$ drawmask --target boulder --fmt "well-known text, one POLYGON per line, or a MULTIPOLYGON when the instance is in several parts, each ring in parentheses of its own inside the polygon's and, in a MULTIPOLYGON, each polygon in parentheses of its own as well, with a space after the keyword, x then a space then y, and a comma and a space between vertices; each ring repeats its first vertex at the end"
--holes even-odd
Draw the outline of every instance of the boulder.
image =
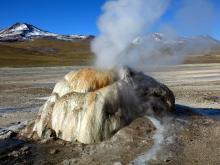
POLYGON ((174 110, 175 99, 173 93, 164 85, 158 82, 154 79, 142 73, 126 67, 119 68, 121 69, 103 71, 96 69, 83 69, 71 72, 66 75, 63 80, 57 83, 50 97, 47 101, 41 108, 37 118, 34 123, 32 129, 28 129, 32 134, 36 134, 41 138, 48 137, 48 130, 58 138, 68 141, 78 141, 87 144, 94 143, 105 140, 111 137, 119 130, 130 123, 137 118, 144 115, 157 113, 158 114, 174 110))

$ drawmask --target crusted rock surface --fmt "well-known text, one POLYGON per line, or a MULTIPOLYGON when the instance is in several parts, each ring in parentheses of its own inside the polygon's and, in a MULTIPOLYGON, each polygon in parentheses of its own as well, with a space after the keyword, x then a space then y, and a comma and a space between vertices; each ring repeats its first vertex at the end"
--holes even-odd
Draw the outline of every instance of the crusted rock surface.
POLYGON ((68 73, 64 78, 64 79, 57 83, 50 97, 40 110, 37 118, 31 128, 27 126, 28 133, 43 138, 54 136, 67 141, 78 141, 87 144, 94 143, 105 140, 111 137, 119 130, 133 121, 133 120, 146 114, 150 114, 155 113, 160 114, 166 112, 172 111, 174 108, 175 99, 173 93, 164 85, 158 82, 149 76, 126 67, 123 67, 117 70, 111 70, 103 71, 96 69, 92 69, 88 68, 68 73))

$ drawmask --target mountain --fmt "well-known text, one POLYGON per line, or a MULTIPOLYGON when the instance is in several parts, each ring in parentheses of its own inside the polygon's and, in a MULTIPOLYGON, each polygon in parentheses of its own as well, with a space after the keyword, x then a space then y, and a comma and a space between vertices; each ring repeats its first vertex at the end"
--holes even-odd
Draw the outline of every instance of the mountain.
MULTIPOLYGON (((91 41, 93 40, 94 36, 75 35, 61 35, 49 32, 38 28, 32 25, 24 23, 17 23, 0 31, 0 67, 22 67, 45 66, 61 66, 84 65, 91 65, 94 61, 95 57, 90 48, 91 41), (17 41, 23 41, 21 42, 15 42, 17 41)), ((147 53, 152 55, 160 53, 167 55, 163 57, 172 57, 172 55, 184 53, 188 55, 184 63, 220 63, 220 42, 217 40, 209 36, 180 37, 178 37, 163 33, 151 33, 151 34, 135 38, 126 51, 127 52, 138 47, 141 54, 147 53)))
POLYGON ((25 23, 15 23, 15 24, 11 26, 0 31, 0 42, 5 42, 22 41, 31 40, 40 38, 44 38, 48 39, 57 40, 72 41, 79 40, 90 39, 94 37, 91 35, 62 35, 49 32, 38 28, 32 25, 25 23))
POLYGON ((151 33, 145 36, 141 36, 134 39, 132 43, 133 47, 136 47, 141 46, 147 49, 148 47, 163 51, 163 54, 165 49, 169 54, 181 53, 185 52, 187 54, 203 54, 217 52, 219 55, 220 49, 220 41, 210 36, 206 35, 201 35, 190 37, 184 37, 168 35, 163 33, 151 33))
POLYGON ((62 35, 49 32, 38 28, 32 25, 25 23, 17 23, 13 25, 0 31, 0 67, 18 67, 41 66, 63 66, 82 65, 86 65, 90 64, 93 58, 93 55, 90 50, 90 43, 94 36, 76 35, 62 35))
POLYGON ((219 45, 220 43, 220 41, 213 38, 213 37, 206 35, 201 35, 190 37, 173 36, 167 35, 163 33, 159 33, 155 32, 157 33, 151 33, 145 36, 138 37, 134 39, 132 43, 135 44, 140 44, 146 41, 150 41, 154 43, 160 43, 166 45, 180 45, 196 43, 202 44, 213 45, 219 45))

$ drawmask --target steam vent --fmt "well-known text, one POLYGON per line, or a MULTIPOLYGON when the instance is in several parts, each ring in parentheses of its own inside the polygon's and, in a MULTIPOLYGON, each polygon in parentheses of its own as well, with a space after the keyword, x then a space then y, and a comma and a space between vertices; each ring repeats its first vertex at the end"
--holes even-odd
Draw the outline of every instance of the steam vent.
POLYGON ((135 119, 139 117, 147 114, 151 115, 165 113, 174 110, 175 99, 173 93, 164 85, 158 82, 149 76, 126 67, 123 67, 117 70, 106 70, 90 69, 88 68, 70 72, 60 81, 56 85, 51 95, 45 104, 41 108, 37 117, 32 126, 26 129, 32 134, 31 136, 35 135, 42 139, 52 135, 66 141, 78 141, 87 144, 94 143, 105 140, 111 137, 119 130, 130 123, 135 119))

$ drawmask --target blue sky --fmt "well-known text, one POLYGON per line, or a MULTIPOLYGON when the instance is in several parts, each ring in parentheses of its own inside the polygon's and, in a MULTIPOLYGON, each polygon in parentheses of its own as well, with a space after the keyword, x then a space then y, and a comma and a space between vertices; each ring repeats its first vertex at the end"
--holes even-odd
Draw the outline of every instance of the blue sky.
MULTIPOLYGON (((97 34, 98 32, 96 25, 97 19, 101 12, 101 6, 104 4, 105 0, 1 0, 0 13, 0 29, 1 29, 17 22, 24 22, 32 24, 38 27, 48 31, 63 34, 97 34)), ((179 25, 174 27, 181 30, 177 31, 182 34, 179 35, 192 35, 201 33, 210 35, 216 38, 220 39, 220 0, 208 0, 213 3, 215 8, 218 12, 210 29, 206 31, 202 32, 199 30, 194 29, 193 31, 188 30, 186 31, 182 30, 183 28, 179 25)), ((175 17, 175 12, 181 5, 182 0, 171 0, 171 3, 167 11, 152 31, 157 31, 159 26, 167 22, 173 24, 175 17)), ((202 29, 199 26, 198 29, 202 29)))
POLYGON ((24 22, 32 24, 42 29, 63 34, 70 34, 74 33, 87 34, 96 34, 97 32, 96 25, 96 21, 99 15, 101 10, 100 8, 105 1, 103 0, 1 0, 0 7, 0 28, 11 25, 16 22, 24 22))

